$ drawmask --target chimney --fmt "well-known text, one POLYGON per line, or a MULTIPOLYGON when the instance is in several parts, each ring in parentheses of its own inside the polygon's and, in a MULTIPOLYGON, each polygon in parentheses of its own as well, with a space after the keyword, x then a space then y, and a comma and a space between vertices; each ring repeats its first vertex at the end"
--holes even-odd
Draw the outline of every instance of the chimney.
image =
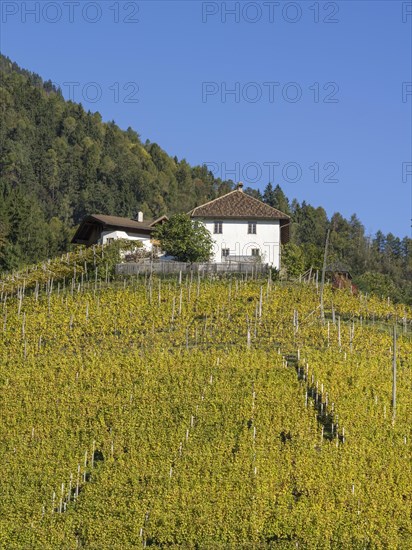
POLYGON ((143 222, 143 212, 139 211, 137 214, 137 221, 139 222, 143 222))
POLYGON ((243 183, 241 182, 240 181, 237 185, 236 189, 239 191, 243 192, 243 183))

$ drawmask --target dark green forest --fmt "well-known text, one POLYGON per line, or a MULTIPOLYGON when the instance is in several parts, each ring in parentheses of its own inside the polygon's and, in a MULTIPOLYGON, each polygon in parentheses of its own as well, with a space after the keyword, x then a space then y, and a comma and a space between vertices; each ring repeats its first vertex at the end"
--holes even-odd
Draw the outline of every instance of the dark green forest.
MULTIPOLYGON (((230 191, 235 183, 215 178, 206 166, 190 166, 185 160, 170 156, 156 143, 142 142, 137 132, 129 127, 125 132, 113 122, 103 122, 100 113, 86 111, 81 104, 66 100, 50 81, 43 81, 40 76, 23 69, 6 57, 0 56, 0 271, 9 271, 56 255, 69 249, 74 229, 85 215, 95 213, 134 217, 140 209, 147 218, 187 211, 198 205, 230 191)), ((374 292, 412 304, 412 265, 410 254, 412 239, 379 232, 372 236, 366 235, 362 223, 354 213, 349 220, 337 212, 329 219, 324 209, 287 199, 280 186, 271 181, 262 193, 248 187, 244 191, 291 215, 291 240, 283 252, 283 260, 290 277, 297 276, 310 267, 321 268, 327 228, 331 229, 329 262, 340 261, 349 268, 361 290, 374 292)))

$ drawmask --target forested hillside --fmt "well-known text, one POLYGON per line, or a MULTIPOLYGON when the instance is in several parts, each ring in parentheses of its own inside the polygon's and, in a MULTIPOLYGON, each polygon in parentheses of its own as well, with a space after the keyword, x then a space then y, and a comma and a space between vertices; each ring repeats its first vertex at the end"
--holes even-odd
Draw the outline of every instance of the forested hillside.
POLYGON ((335 264, 345 265, 353 275, 355 283, 365 292, 374 292, 381 296, 389 296, 395 300, 412 303, 412 239, 407 237, 401 239, 390 233, 386 235, 379 231, 372 237, 365 234, 365 228, 355 213, 347 220, 339 213, 334 213, 330 220, 322 207, 315 208, 304 201, 300 204, 294 199, 290 204, 278 185, 274 190, 270 184, 266 188, 262 198, 265 202, 291 215, 291 242, 283 252, 283 264, 287 266, 289 275, 299 275, 311 266, 321 269, 327 229, 330 228, 330 240, 328 252, 328 264, 335 264))
POLYGON ((137 133, 130 128, 124 132, 113 122, 103 123, 99 113, 86 112, 81 105, 65 100, 50 82, 43 82, 39 76, 21 70, 6 58, 1 57, 1 99, 0 174, 2 203, 1 210, 1 263, 4 268, 14 267, 22 259, 32 261, 54 255, 67 247, 71 228, 78 223, 84 215, 94 212, 133 217, 141 209, 146 216, 155 216, 180 210, 188 210, 195 205, 230 190, 230 186, 214 179, 205 168, 191 168, 186 161, 170 157, 155 143, 142 144, 137 133))
MULTIPOLYGON (((6 271, 56 255, 68 249, 73 229, 85 214, 100 213, 134 217, 140 209, 148 217, 188 210, 230 190, 234 182, 217 180, 205 166, 192 167, 185 161, 170 156, 155 143, 143 143, 134 129, 121 130, 114 122, 103 122, 100 114, 84 110, 81 104, 66 101, 50 81, 44 82, 40 76, 20 68, 6 57, 0 55, 0 270, 6 271)), ((366 236, 363 225, 354 214, 349 221, 336 212, 330 221, 324 209, 288 200, 279 186, 274 187, 269 183, 262 197, 258 191, 247 188, 247 192, 292 215, 292 241, 284 252, 284 265, 288 266, 290 276, 298 275, 311 266, 320 269, 327 227, 331 227, 330 261, 339 260, 346 263, 363 290, 373 290, 397 300, 411 301, 411 261, 408 255, 412 239, 377 233, 373 239, 366 236)))

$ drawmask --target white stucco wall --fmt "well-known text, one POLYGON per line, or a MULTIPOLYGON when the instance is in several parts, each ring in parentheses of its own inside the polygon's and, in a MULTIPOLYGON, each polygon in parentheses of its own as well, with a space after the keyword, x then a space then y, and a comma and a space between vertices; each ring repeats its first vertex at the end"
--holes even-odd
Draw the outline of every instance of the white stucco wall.
POLYGON ((125 239, 133 241, 138 240, 142 242, 145 249, 149 251, 152 249, 152 244, 149 235, 138 235, 124 231, 118 230, 114 231, 106 231, 102 232, 99 244, 106 244, 108 239, 125 239))
POLYGON ((248 234, 248 220, 205 220, 204 218, 203 222, 211 234, 215 244, 214 248, 212 261, 217 262, 222 262, 222 249, 230 249, 230 256, 251 256, 254 248, 258 248, 263 262, 280 269, 280 225, 279 220, 263 221, 256 220, 256 234, 248 234), (214 234, 214 225, 215 221, 222 221, 222 234, 214 234))

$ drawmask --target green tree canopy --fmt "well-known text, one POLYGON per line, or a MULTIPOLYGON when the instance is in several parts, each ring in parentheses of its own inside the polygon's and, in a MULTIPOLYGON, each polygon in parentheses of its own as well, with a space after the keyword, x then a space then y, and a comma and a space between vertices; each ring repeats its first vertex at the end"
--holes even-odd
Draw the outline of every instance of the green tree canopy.
POLYGON ((288 277, 297 277, 303 273, 305 265, 305 261, 303 251, 300 247, 293 243, 288 243, 282 247, 282 265, 286 270, 288 277))
POLYGON ((211 257, 213 242, 211 235, 204 225, 198 221, 194 221, 186 214, 176 214, 170 218, 167 222, 162 225, 157 226, 154 232, 154 238, 158 240, 162 249, 168 254, 183 262, 208 261, 211 257))

